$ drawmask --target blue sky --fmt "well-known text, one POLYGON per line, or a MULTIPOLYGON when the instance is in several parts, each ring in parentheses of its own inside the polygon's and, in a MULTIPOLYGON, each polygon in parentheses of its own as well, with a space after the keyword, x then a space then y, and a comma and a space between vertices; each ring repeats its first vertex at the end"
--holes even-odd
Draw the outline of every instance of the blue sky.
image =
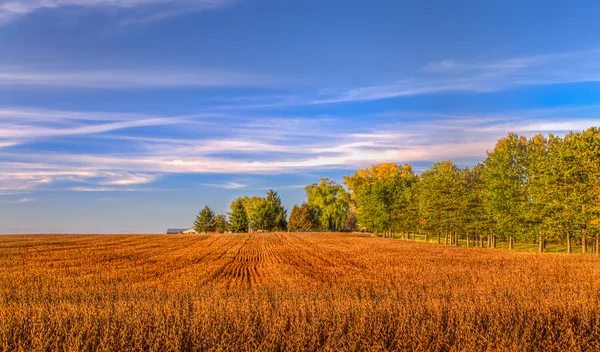
POLYGON ((236 196, 264 194, 269 187, 278 191, 288 209, 305 199, 302 187, 326 176, 341 182, 342 176, 379 162, 412 163, 419 172, 435 161, 451 159, 461 166, 472 165, 483 159, 496 140, 511 131, 527 135, 538 133, 560 133, 600 125, 600 1, 336 1, 193 0, 0 0, 0 233, 80 232, 89 233, 147 233, 191 225, 198 210, 206 204, 223 213, 236 196))

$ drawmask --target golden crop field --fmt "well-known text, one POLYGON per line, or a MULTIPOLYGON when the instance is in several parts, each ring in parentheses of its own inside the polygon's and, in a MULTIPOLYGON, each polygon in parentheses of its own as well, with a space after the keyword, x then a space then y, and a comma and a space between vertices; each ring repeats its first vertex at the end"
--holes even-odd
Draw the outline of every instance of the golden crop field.
POLYGON ((600 350, 600 260, 595 256, 527 253, 477 248, 461 248, 374 237, 364 234, 339 234, 266 233, 262 234, 170 235, 90 235, 4 236, 0 238, 0 351, 108 351, 137 350, 165 351, 236 350, 286 351, 397 350, 435 351, 461 350, 476 351, 529 351, 600 350))

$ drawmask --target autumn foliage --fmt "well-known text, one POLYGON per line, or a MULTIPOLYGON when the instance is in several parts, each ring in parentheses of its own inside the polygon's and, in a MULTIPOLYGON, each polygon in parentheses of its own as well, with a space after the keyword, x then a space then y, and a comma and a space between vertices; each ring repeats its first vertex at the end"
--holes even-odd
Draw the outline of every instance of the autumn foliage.
POLYGON ((444 243, 457 243, 463 241, 470 245, 478 243, 482 246, 485 237, 489 247, 494 247, 497 240, 505 241, 511 249, 516 242, 539 243, 539 251, 544 251, 546 241, 564 243, 570 253, 573 241, 579 244, 584 252, 600 252, 600 129, 593 127, 578 133, 569 132, 563 137, 539 134, 529 138, 512 133, 498 140, 483 162, 473 167, 460 168, 451 161, 440 161, 417 175, 409 164, 386 163, 359 170, 343 179, 351 194, 352 205, 356 210, 358 223, 371 232, 405 238, 419 234, 444 238, 444 243))

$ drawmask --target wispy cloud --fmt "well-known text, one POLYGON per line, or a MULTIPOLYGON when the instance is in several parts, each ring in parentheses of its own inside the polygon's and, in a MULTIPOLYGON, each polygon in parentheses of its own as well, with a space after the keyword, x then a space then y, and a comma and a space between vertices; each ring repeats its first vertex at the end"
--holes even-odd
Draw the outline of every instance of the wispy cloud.
POLYGON ((0 108, 0 150, 24 144, 73 136, 96 135, 128 129, 182 124, 190 123, 190 119, 202 119, 204 115, 192 116, 178 116, 170 117, 139 114, 65 111, 44 110, 38 109, 0 108))
POLYGON ((151 183, 157 179, 156 175, 143 174, 139 173, 107 173, 101 176, 108 179, 100 182, 100 184, 107 185, 121 186, 128 185, 134 185, 151 183))
MULTIPOLYGON (((369 124, 347 124, 343 118, 328 117, 320 118, 296 117, 292 119, 261 116, 261 122, 251 116, 246 117, 242 127, 234 127, 228 116, 220 116, 218 120, 185 126, 185 134, 173 133, 163 137, 139 137, 123 129, 119 135, 88 135, 97 143, 111 145, 110 149, 81 150, 76 152, 46 151, 28 148, 30 140, 20 139, 22 144, 0 152, 0 192, 29 191, 39 189, 65 189, 84 192, 107 192, 140 190, 135 186, 150 185, 158 179, 178 174, 213 174, 236 175, 291 173, 328 169, 353 169, 383 162, 400 162, 423 163, 444 159, 481 160, 497 139, 510 131, 531 135, 538 132, 563 132, 567 130, 577 130, 600 124, 600 111, 598 107, 568 108, 511 112, 507 113, 462 115, 440 114, 422 114, 419 119, 404 119, 409 112, 388 112, 389 116, 365 116, 369 124), (123 151, 117 153, 110 151, 116 148, 123 151)), ((256 185, 243 181, 235 180, 203 185, 225 189, 259 189, 256 185)), ((116 113, 107 115, 114 119, 124 118, 146 120, 145 116, 120 115, 116 113)), ((75 120, 77 124, 96 125, 101 115, 97 115, 91 120, 75 120)), ((18 122, 0 118, 0 130, 18 122)), ((150 135, 163 135, 160 125, 155 125, 150 135)), ((69 127, 77 113, 71 113, 68 120, 60 120, 69 127)), ((39 120, 26 120, 34 131, 39 120)), ((77 136, 65 135, 60 139, 64 143, 77 136)), ((53 114, 42 114, 43 124, 49 123, 43 117, 53 114)), ((10 142, 10 132, 2 135, 10 142)), ((234 121, 239 122, 241 117, 235 114, 234 121)), ((37 133, 38 138, 51 138, 37 133)))
POLYGON ((242 189, 248 187, 245 185, 240 183, 232 182, 227 182, 223 183, 200 183, 200 185, 205 186, 211 187, 231 190, 232 189, 242 189))
POLYGON ((502 90, 525 85, 541 85, 583 82, 600 81, 600 50, 595 49, 580 52, 562 53, 517 57, 498 60, 468 62, 451 59, 446 59, 436 62, 431 62, 424 66, 420 73, 415 73, 391 83, 341 89, 326 89, 317 98, 312 100, 311 104, 325 104, 347 102, 376 100, 419 95, 458 91, 487 92, 502 90))
POLYGON ((5 86, 80 88, 115 89, 128 89, 190 87, 236 87, 259 86, 279 84, 280 80, 268 76, 251 73, 214 69, 190 69, 150 68, 146 69, 132 68, 106 69, 96 69, 92 68, 76 70, 67 70, 59 68, 46 69, 0 65, 0 85, 5 86))
POLYGON ((9 204, 13 204, 28 203, 33 202, 37 200, 36 198, 24 197, 22 198, 10 200, 1 200, 0 203, 9 204))
POLYGON ((78 186, 74 187, 70 187, 69 190, 79 192, 128 192, 135 191, 135 189, 127 188, 104 187, 83 186, 78 186))
POLYGON ((126 13, 125 21, 128 23, 136 23, 154 21, 160 20, 185 13, 203 11, 223 7, 229 5, 235 1, 231 0, 179 0, 175 1, 171 0, 0 0, 0 24, 5 23, 23 16, 42 10, 57 10, 63 8, 78 8, 94 10, 101 10, 116 9, 126 13))

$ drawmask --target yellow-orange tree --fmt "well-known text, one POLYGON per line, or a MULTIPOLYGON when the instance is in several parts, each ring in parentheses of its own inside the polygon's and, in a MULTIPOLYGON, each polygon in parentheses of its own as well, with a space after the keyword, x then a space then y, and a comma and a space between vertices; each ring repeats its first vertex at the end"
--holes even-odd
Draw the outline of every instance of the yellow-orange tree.
POLYGON ((388 237, 393 230, 406 231, 414 227, 416 213, 411 210, 411 197, 410 188, 418 180, 411 166, 407 164, 402 166, 392 163, 386 163, 359 170, 353 175, 344 177, 344 183, 352 193, 352 200, 354 204, 358 221, 361 226, 376 232, 382 231, 388 237))

